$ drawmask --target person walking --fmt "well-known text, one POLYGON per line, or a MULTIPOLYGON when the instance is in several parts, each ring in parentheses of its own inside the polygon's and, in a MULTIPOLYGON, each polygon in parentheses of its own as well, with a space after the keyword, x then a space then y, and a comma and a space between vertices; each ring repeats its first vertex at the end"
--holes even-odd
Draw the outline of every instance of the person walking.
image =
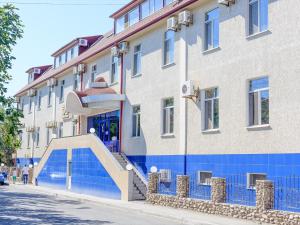
POLYGON ((17 183, 16 182, 17 176, 17 171, 15 167, 13 170, 12 179, 13 177, 13 184, 17 183))
POLYGON ((25 184, 27 184, 28 183, 29 169, 27 166, 28 165, 25 165, 22 170, 23 178, 24 185, 25 184))

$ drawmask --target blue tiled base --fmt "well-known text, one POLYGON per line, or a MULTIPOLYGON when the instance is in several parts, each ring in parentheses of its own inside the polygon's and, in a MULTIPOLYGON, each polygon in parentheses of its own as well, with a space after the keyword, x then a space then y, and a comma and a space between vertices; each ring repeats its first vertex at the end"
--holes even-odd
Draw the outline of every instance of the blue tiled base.
POLYGON ((65 189, 66 187, 67 165, 67 151, 66 149, 62 149, 60 150, 53 150, 42 170, 39 175, 37 179, 38 179, 38 185, 43 186, 53 187, 61 189, 65 189))
POLYGON ((121 199, 121 192, 115 183, 101 163, 99 161, 90 148, 82 148, 78 149, 72 149, 72 173, 71 190, 75 192, 97 196, 102 197, 116 199, 121 199))
MULTIPOLYGON (((183 175, 186 167, 186 174, 190 176, 190 196, 194 198, 206 199, 210 199, 210 186, 197 185, 197 171, 211 171, 214 177, 221 177, 226 178, 227 186, 227 202, 230 203, 248 205, 255 205, 255 191, 247 189, 247 173, 263 173, 267 174, 267 179, 275 181, 275 203, 276 209, 295 211, 300 211, 300 192, 294 193, 293 199, 298 196, 298 201, 288 202, 283 195, 284 191, 291 190, 293 185, 297 186, 300 191, 300 154, 221 154, 219 155, 187 155, 185 160, 183 155, 159 155, 137 156, 128 156, 129 159, 146 178, 152 166, 156 166, 158 170, 163 169, 170 169, 172 176, 171 183, 163 184, 159 184, 159 192, 165 194, 176 195, 176 175, 183 175), (276 184, 282 187, 280 190, 276 188, 276 184), (293 175, 296 179, 292 178, 293 175)), ((289 194, 284 195, 288 196, 289 194)))

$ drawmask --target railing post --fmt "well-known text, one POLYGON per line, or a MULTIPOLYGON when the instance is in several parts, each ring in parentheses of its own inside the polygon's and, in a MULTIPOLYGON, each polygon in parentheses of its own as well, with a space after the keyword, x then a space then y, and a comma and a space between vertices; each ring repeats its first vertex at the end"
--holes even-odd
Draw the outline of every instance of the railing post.
POLYGON ((257 180, 256 183, 256 207, 260 210, 266 210, 273 209, 274 203, 274 185, 272 181, 268 180, 257 180))
POLYGON ((149 181, 148 182, 148 191, 147 189, 148 194, 153 194, 158 193, 158 187, 159 177, 159 173, 155 172, 157 173, 149 173, 148 176, 149 181))
POLYGON ((222 178, 215 177, 211 178, 211 201, 214 203, 225 203, 226 199, 226 179, 222 178))
POLYGON ((177 175, 176 190, 176 196, 181 198, 185 198, 189 197, 189 176, 183 175, 177 175))

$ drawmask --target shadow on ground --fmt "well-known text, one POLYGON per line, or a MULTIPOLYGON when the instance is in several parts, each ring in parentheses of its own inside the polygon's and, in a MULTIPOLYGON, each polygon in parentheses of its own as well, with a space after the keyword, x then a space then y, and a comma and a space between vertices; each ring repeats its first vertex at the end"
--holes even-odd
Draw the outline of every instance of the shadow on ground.
POLYGON ((78 217, 70 216, 64 214, 63 210, 60 210, 60 206, 63 205, 66 207, 72 207, 76 206, 77 208, 88 209, 88 207, 84 207, 83 203, 79 201, 71 200, 58 199, 54 196, 45 195, 41 194, 27 193, 22 193, 11 191, 6 187, 0 187, 0 208, 1 206, 0 215, 0 225, 34 225, 49 224, 54 225, 59 224, 70 225, 104 225, 113 223, 109 221, 93 220, 83 220, 78 217))

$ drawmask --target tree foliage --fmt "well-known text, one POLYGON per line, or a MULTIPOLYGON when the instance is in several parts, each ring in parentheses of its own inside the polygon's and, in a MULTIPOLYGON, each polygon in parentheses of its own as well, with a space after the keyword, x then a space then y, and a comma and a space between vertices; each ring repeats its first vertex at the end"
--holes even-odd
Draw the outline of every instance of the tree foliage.
POLYGON ((12 53, 13 48, 16 44, 18 39, 22 38, 23 31, 23 27, 22 22, 17 12, 17 8, 10 4, 8 4, 0 7, 0 160, 6 162, 8 165, 11 160, 11 155, 20 144, 18 137, 18 128, 20 123, 19 119, 22 115, 22 112, 18 110, 15 106, 13 98, 4 96, 8 90, 6 86, 11 79, 11 74, 10 76, 9 71, 12 67, 12 61, 15 59, 12 53))

